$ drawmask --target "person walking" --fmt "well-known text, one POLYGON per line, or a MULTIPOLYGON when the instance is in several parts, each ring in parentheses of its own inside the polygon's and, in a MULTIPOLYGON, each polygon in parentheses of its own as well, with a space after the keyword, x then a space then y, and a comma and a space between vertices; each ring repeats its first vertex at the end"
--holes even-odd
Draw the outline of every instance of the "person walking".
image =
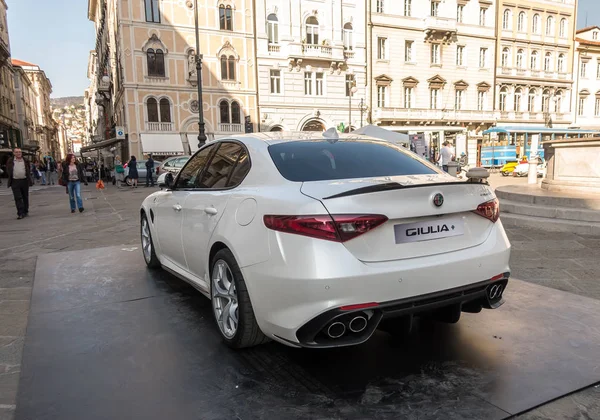
POLYGON ((67 187, 70 203, 71 213, 75 213, 76 209, 76 203, 80 213, 84 211, 81 195, 81 182, 83 182, 87 187, 88 183, 85 176, 85 172, 82 164, 78 162, 74 154, 68 154, 66 159, 62 166, 62 170, 63 182, 67 187))
POLYGON ((45 163, 46 164, 47 180, 48 185, 55 185, 57 182, 57 175, 56 171, 57 171, 56 163, 52 157, 48 156, 45 163))
POLYGON ((33 185, 33 180, 31 174, 31 165, 27 159, 23 158, 21 149, 16 147, 13 151, 13 156, 7 162, 6 166, 8 178, 8 187, 12 189, 17 210, 18 220, 28 216, 29 206, 29 187, 33 185))
POLYGON ((132 155, 130 160, 127 165, 129 170, 128 177, 131 179, 132 183, 132 188, 137 188, 138 181, 139 175, 138 173, 136 157, 132 155))
POLYGON ((154 180, 153 176, 154 172, 154 162, 151 153, 145 163, 146 171, 146 182, 145 187, 149 187, 150 182, 152 187, 154 187, 154 180))
POLYGON ((445 172, 448 172, 448 164, 452 159, 454 157, 452 148, 450 147, 449 142, 448 143, 447 141, 443 143, 443 146, 440 152, 442 168, 445 172))

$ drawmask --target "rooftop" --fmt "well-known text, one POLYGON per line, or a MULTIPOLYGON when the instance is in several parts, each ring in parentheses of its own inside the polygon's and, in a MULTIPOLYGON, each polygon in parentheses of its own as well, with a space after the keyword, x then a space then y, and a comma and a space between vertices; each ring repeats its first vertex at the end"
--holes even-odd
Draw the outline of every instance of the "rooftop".
POLYGON ((22 67, 24 66, 39 67, 35 64, 31 63, 21 60, 12 58, 14 59, 11 60, 13 66, 18 66, 22 67))

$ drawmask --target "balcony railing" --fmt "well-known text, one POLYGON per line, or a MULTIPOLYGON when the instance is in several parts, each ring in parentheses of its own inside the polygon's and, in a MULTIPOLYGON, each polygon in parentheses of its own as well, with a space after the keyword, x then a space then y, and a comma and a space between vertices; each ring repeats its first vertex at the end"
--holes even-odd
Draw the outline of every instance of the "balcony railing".
POLYGON ((534 77, 540 77, 541 73, 539 70, 531 70, 531 76, 534 77))
POLYGON ((344 50, 344 58, 347 59, 353 59, 355 56, 355 51, 351 50, 344 50))
POLYGON ((567 73, 558 73, 558 78, 561 79, 567 79, 567 75, 568 77, 567 73))
POLYGON ((456 19, 440 17, 433 16, 429 16, 424 19, 424 24, 425 30, 447 32, 456 32, 457 28, 457 23, 456 19))
POLYGON ((171 122, 146 122, 146 130, 148 131, 169 132, 174 131, 174 124, 171 122))
POLYGON ((519 69, 521 68, 517 69, 517 74, 518 76, 522 76, 526 75, 527 71, 528 70, 523 69, 519 69))
POLYGON ((165 77, 155 76, 145 76, 144 78, 146 82, 154 84, 166 84, 169 82, 169 78, 165 77))
POLYGON ((276 44, 269 44, 268 47, 268 52, 273 53, 279 53, 280 51, 280 45, 276 44))
POLYGON ((220 132, 237 133, 243 132, 243 126, 242 124, 232 123, 219 123, 218 126, 220 132))
POLYGON ((321 57, 322 56, 331 57, 332 53, 332 49, 330 46, 322 45, 307 44, 303 44, 303 54, 310 56, 317 56, 321 57))
POLYGON ((512 73, 512 69, 507 67, 502 67, 501 73, 504 75, 511 75, 512 73))
POLYGON ((383 119, 396 119, 415 120, 419 122, 423 121, 439 121, 443 120, 452 121, 465 121, 469 122, 480 121, 494 121, 494 111, 456 110, 451 109, 447 110, 433 109, 382 108, 375 111, 376 118, 383 119))

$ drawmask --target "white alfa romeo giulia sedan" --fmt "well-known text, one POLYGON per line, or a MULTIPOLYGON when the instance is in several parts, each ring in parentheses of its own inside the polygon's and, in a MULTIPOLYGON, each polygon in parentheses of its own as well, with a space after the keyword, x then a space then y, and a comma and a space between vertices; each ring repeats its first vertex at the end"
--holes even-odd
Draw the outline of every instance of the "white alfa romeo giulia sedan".
POLYGON ((449 322, 457 322, 462 312, 475 313, 500 306, 509 276, 510 245, 500 220, 498 200, 483 175, 461 182, 401 146, 371 138, 331 133, 278 133, 239 135, 209 143, 195 153, 176 176, 166 173, 158 181, 163 189, 145 198, 141 208, 141 237, 144 259, 150 268, 161 267, 191 284, 211 300, 215 323, 227 344, 235 348, 253 346, 272 339, 291 346, 319 348, 353 345, 367 341, 377 328, 393 333, 410 329, 414 315, 449 322))

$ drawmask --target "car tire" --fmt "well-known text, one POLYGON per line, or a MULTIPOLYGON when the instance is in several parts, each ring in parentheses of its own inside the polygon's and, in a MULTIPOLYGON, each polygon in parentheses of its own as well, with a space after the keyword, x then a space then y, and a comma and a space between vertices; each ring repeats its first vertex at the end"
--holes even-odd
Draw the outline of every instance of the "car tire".
POLYGON ((125 182, 127 186, 131 186, 133 183, 130 177, 126 176, 128 177, 125 177, 124 182, 125 182))
POLYGON ((508 172, 502 172, 502 176, 508 177, 507 176, 509 175, 508 172))
POLYGON ((222 337, 228 346, 237 349, 256 346, 270 341, 262 332, 258 326, 246 284, 240 269, 233 255, 229 249, 222 249, 216 253, 211 262, 210 281, 210 288, 211 304, 214 320, 222 337), (232 326, 236 316, 230 313, 232 305, 236 305, 237 322, 234 329, 232 326))
POLYGON ((154 246, 149 222, 145 213, 143 213, 141 217, 140 230, 140 234, 144 259, 148 267, 152 269, 157 269, 161 267, 161 263, 156 255, 154 246))

